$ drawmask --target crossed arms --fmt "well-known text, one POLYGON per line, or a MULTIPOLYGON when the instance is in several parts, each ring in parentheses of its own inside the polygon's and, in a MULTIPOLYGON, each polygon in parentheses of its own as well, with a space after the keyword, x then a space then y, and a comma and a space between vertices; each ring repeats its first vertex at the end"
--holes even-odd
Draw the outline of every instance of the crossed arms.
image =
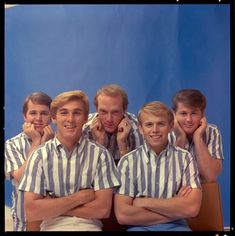
POLYGON ((85 189, 67 196, 63 197, 52 198, 48 197, 43 197, 42 195, 30 192, 24 192, 25 204, 26 218, 28 222, 41 220, 48 219, 62 215, 66 215, 75 216, 83 218, 89 218, 100 219, 109 217, 110 212, 112 203, 112 198, 113 190, 111 188, 94 191, 93 189, 85 189))
POLYGON ((202 197, 201 189, 198 188, 192 189, 189 187, 182 187, 176 197, 168 198, 169 199, 151 198, 147 197, 143 198, 133 198, 129 196, 118 194, 115 195, 115 212, 117 219, 120 224, 131 225, 150 225, 169 222, 174 220, 187 218, 196 216, 199 211, 201 203, 201 195, 202 197))

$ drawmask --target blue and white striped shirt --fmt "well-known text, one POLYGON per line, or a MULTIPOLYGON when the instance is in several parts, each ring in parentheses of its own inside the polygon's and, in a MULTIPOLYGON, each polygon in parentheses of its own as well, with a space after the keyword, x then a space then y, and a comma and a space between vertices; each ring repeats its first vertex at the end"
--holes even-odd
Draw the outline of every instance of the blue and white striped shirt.
POLYGON ((11 211, 13 219, 13 230, 16 231, 26 231, 26 222, 24 208, 24 196, 22 192, 18 190, 18 183, 10 176, 10 172, 17 170, 23 165, 26 160, 28 150, 29 150, 31 143, 31 141, 26 134, 22 132, 16 136, 10 139, 8 139, 5 143, 5 166, 4 164, 6 178, 12 180, 12 206, 11 211))
POLYGON ((70 154, 69 154, 56 137, 47 142, 34 152, 28 162, 24 176, 19 187, 20 190, 32 192, 46 196, 47 191, 54 193, 58 197, 64 197, 79 191, 79 190, 87 188, 92 188, 96 191, 97 190, 114 187, 119 185, 118 173, 117 172, 114 161, 107 150, 101 146, 98 145, 83 137, 80 138, 79 142, 70 154))
POLYGON ((166 149, 161 152, 158 156, 145 144, 121 158, 117 166, 121 180, 121 184, 115 193, 123 194, 134 198, 137 197, 168 198, 174 197, 182 186, 189 185, 193 188, 197 188, 201 186, 200 183, 197 166, 195 160, 188 151, 182 149, 169 144, 168 144, 166 149))
MULTIPOLYGON (((135 115, 131 113, 126 113, 124 114, 128 117, 131 127, 132 127, 127 140, 129 148, 130 152, 131 151, 143 144, 143 138, 138 129, 137 123, 137 119, 135 115)), ((108 149, 110 153, 115 160, 119 160, 120 158, 119 148, 118 147, 116 133, 115 133, 110 136, 106 134, 105 138, 104 147, 108 149)), ((95 141, 92 135, 92 133, 89 127, 93 120, 97 115, 99 113, 90 113, 88 118, 88 122, 84 125, 84 131, 89 139, 95 141)))
MULTIPOLYGON (((208 150, 212 157, 216 159, 224 159, 223 154, 222 142, 222 138, 219 130, 217 126, 212 124, 208 124, 205 131, 203 138, 204 141, 208 148, 208 150)), ((193 140, 191 143, 186 143, 184 149, 188 150, 195 158, 196 155, 194 142, 193 144, 193 140)), ((174 132, 171 132, 169 137, 169 141, 173 144, 175 144, 176 138, 174 132)))

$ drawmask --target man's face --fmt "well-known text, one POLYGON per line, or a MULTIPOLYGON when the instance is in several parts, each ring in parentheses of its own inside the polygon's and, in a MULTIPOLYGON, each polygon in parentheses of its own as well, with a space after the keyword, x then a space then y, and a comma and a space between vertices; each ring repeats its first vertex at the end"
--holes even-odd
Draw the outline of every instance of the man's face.
POLYGON ((27 105, 27 111, 25 115, 24 116, 24 120, 25 122, 33 124, 36 131, 43 133, 43 128, 49 124, 50 124, 51 120, 50 111, 48 106, 47 105, 37 104, 32 103, 32 101, 29 101, 27 105))
POLYGON ((124 117, 124 114, 125 112, 123 108, 123 101, 121 96, 117 96, 113 97, 104 95, 99 95, 97 101, 98 99, 98 104, 97 111, 102 125, 105 131, 109 133, 113 133, 116 131, 119 124, 124 117))
POLYGON ((186 106, 182 103, 178 103, 177 111, 175 113, 176 118, 179 124, 187 136, 191 136, 198 127, 199 127, 201 118, 204 116, 203 112, 198 108, 191 108, 187 106, 186 106))
POLYGON ((53 121, 57 126, 57 137, 63 145, 64 144, 73 144, 79 140, 81 136, 82 130, 83 125, 87 122, 87 114, 85 114, 85 111, 84 106, 82 102, 78 100, 71 100, 59 108, 56 113, 55 117, 52 117, 53 121))
POLYGON ((161 151, 165 149, 168 142, 168 133, 171 131, 173 124, 170 124, 167 116, 156 116, 149 113, 142 112, 141 117, 141 124, 139 125, 139 129, 142 135, 144 136, 145 140, 150 147, 157 153, 155 154, 160 154, 161 151))

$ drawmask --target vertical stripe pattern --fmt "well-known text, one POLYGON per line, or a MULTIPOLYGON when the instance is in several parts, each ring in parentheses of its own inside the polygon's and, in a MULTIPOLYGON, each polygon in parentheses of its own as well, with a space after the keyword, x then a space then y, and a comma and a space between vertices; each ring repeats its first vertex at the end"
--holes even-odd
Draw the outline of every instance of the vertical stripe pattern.
MULTIPOLYGON (((130 113, 126 113, 126 115, 128 118, 130 122, 130 124, 132 128, 128 137, 128 143, 130 150, 130 151, 135 149, 141 145, 143 144, 143 138, 138 129, 137 123, 137 119, 135 115, 130 113)), ((119 160, 120 158, 119 150, 118 148, 116 136, 116 133, 110 136, 106 135, 105 139, 105 143, 104 145, 109 151, 111 155, 115 160, 119 160)), ((91 130, 90 130, 89 126, 97 115, 97 113, 91 113, 90 115, 89 113, 88 121, 84 126, 84 131, 87 137, 92 140, 94 141, 94 139, 92 136, 91 130)))
POLYGON ((23 178, 19 187, 19 189, 36 193, 45 196, 47 191, 53 192, 58 197, 63 197, 85 188, 94 188, 95 191, 106 188, 111 188, 119 185, 119 179, 115 164, 108 151, 103 147, 96 144, 85 137, 82 137, 71 153, 68 153, 56 137, 49 141, 35 152, 30 159, 26 168, 26 173, 23 178))
MULTIPOLYGON (((11 179, 10 174, 10 172, 17 170, 23 165, 26 159, 27 153, 30 147, 30 142, 31 142, 27 136, 23 132, 12 138, 7 140, 5 143, 5 154, 4 152, 5 158, 4 167, 5 175, 7 179, 11 179)), ((13 187, 12 196, 12 206, 11 211, 13 219, 13 230, 16 231, 25 231, 26 229, 25 217, 24 206, 23 201, 24 203, 24 197, 22 192, 18 190, 18 185, 14 179, 12 179, 12 189, 13 187)))
POLYGON ((147 197, 170 198, 176 194, 182 186, 189 185, 193 188, 197 188, 200 187, 200 183, 197 166, 195 160, 188 151, 182 149, 169 144, 166 149, 161 152, 158 156, 144 144, 135 150, 121 158, 118 164, 118 171, 121 178, 121 185, 117 189, 117 193, 126 195, 132 197, 139 197, 143 196, 147 197))

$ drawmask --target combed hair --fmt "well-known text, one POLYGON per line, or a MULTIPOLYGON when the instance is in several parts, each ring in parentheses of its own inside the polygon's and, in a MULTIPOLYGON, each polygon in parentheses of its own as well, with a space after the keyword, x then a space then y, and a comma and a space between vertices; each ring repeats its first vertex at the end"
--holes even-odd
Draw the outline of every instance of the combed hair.
POLYGON ((168 118, 169 123, 172 124, 174 121, 174 116, 172 110, 165 105, 164 103, 157 101, 154 101, 147 103, 143 105, 141 109, 139 110, 138 115, 138 121, 140 124, 142 123, 141 118, 141 114, 144 113, 151 114, 155 116, 167 116, 168 118))
POLYGON ((89 101, 88 97, 83 91, 79 90, 72 90, 74 91, 70 91, 64 92, 58 95, 52 100, 51 107, 51 115, 54 117, 58 109, 68 102, 74 100, 78 100, 82 102, 84 106, 84 110, 86 115, 90 114, 89 113, 89 101))
POLYGON ((124 111, 126 111, 128 106, 128 96, 126 92, 120 86, 116 84, 109 84, 99 89, 96 94, 94 98, 94 104, 97 110, 98 106, 98 96, 100 95, 104 95, 112 97, 121 96, 123 100, 123 107, 124 111))
POLYGON ((172 109, 175 111, 177 111, 178 105, 178 103, 182 103, 187 106, 191 108, 198 108, 202 111, 204 111, 206 107, 206 98, 199 90, 193 89, 182 89, 176 93, 172 99, 172 109))
POLYGON ((28 104, 30 100, 33 104, 47 105, 50 109, 50 105, 52 101, 51 97, 46 94, 47 93, 39 92, 33 92, 33 93, 27 96, 24 101, 22 109, 22 112, 25 116, 28 110, 28 104))

